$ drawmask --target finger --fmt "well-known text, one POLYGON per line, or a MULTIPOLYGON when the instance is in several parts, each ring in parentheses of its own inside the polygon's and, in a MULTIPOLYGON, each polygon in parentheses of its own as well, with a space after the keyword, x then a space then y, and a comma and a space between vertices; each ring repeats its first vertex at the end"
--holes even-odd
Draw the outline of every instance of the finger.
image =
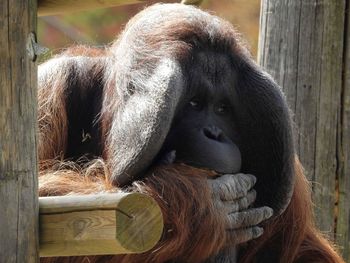
POLYGON ((229 214, 227 219, 228 221, 228 225, 229 229, 236 229, 256 225, 269 218, 273 215, 273 210, 269 207, 260 207, 258 208, 254 208, 239 212, 237 212, 229 214))
POLYGON ((255 226, 253 227, 245 228, 234 230, 228 231, 227 235, 228 243, 232 244, 230 245, 235 245, 246 242, 259 237, 264 233, 263 228, 255 226))
POLYGON ((223 201, 223 205, 226 213, 230 214, 231 213, 237 212, 242 210, 246 210, 256 199, 256 191, 254 190, 252 190, 248 192, 247 195, 242 198, 238 199, 234 201, 223 201))
POLYGON ((242 197, 246 196, 248 191, 253 187, 256 182, 256 177, 252 175, 248 174, 238 173, 240 174, 227 174, 219 177, 213 180, 209 180, 214 194, 219 196, 220 199, 225 200, 235 200, 242 197))

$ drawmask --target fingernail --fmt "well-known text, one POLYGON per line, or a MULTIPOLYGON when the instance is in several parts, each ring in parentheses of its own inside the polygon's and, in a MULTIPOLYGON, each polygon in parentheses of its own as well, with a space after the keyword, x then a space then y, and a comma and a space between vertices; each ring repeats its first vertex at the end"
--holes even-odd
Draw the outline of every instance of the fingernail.
POLYGON ((255 227, 253 231, 254 231, 254 236, 257 237, 261 236, 262 235, 264 231, 263 228, 259 227, 255 227))
POLYGON ((269 207, 267 207, 266 211, 266 215, 269 219, 273 214, 273 209, 269 207))
POLYGON ((253 184, 255 185, 257 181, 257 180, 256 176, 255 176, 251 174, 250 175, 252 178, 253 184))

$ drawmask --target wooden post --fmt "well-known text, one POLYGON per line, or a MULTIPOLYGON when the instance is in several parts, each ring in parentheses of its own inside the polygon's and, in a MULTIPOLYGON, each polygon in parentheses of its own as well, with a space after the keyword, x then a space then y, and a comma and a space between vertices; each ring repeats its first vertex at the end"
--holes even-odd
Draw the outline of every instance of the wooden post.
POLYGON ((296 143, 299 156, 306 170, 308 178, 313 182, 313 196, 316 207, 315 211, 318 226, 336 239, 341 247, 346 261, 350 261, 349 243, 350 179, 349 149, 350 144, 350 74, 349 15, 346 11, 346 5, 345 0, 322 1, 316 0, 299 1, 285 0, 262 0, 258 61, 277 81, 282 87, 287 97, 288 102, 295 115, 294 119, 297 128, 296 143))
POLYGON ((0 130, 0 261, 8 263, 15 262, 38 262, 38 208, 37 185, 37 161, 36 138, 36 125, 37 119, 36 110, 37 106, 36 97, 37 74, 36 65, 32 60, 34 60, 31 40, 36 30, 36 21, 37 13, 35 0, 0 0, 0 7, 0 130))
POLYGON ((337 242, 343 249, 343 254, 346 262, 350 262, 350 13, 349 15, 350 7, 350 1, 347 0, 346 5, 346 12, 344 38, 343 71, 342 96, 340 117, 340 122, 338 128, 339 129, 338 152, 340 161, 339 164, 338 192, 339 194, 337 223, 336 228, 336 236, 337 242))
POLYGON ((39 201, 40 205, 40 256, 44 257, 57 256, 69 256, 115 254, 142 253, 154 247, 160 239, 163 228, 163 220, 161 211, 157 203, 149 196, 139 193, 117 193, 113 194, 106 194, 74 196, 41 197, 39 201))

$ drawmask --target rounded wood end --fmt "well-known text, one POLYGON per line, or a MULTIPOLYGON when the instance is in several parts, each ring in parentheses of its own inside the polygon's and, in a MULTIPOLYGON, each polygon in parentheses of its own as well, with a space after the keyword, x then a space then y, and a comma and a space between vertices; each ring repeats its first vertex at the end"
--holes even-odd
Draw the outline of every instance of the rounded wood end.
POLYGON ((139 193, 131 193, 123 198, 118 204, 116 221, 117 233, 116 237, 119 243, 126 249, 130 251, 130 253, 139 253, 147 251, 154 247, 161 237, 163 229, 163 217, 160 208, 154 199, 149 196, 139 193))

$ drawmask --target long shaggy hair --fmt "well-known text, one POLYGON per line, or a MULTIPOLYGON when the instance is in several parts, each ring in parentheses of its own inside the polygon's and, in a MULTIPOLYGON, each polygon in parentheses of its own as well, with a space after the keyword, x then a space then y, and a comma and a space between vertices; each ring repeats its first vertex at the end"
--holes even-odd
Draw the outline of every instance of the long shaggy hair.
MULTIPOLYGON (((165 228, 162 239, 155 248, 148 252, 135 255, 60 257, 56 258, 41 258, 42 263, 88 263, 107 262, 136 263, 141 262, 160 263, 175 259, 181 262, 202 262, 225 247, 223 235, 225 231, 224 226, 211 202, 211 195, 206 182, 206 178, 211 175, 207 171, 180 164, 155 167, 143 181, 137 181, 127 190, 145 193, 153 197, 159 204, 164 215, 165 228), (201 223, 193 222, 188 218, 202 218, 201 223), (191 196, 191 200, 186 199, 191 196)), ((239 263, 266 262, 293 263, 310 263, 314 262, 331 263, 344 263, 330 241, 320 233, 315 226, 313 214, 310 187, 308 182, 303 173, 300 163, 296 159, 296 178, 295 189, 290 203, 284 213, 264 224, 264 234, 259 238, 241 246, 240 250, 239 263)), ((84 169, 74 164, 68 164, 64 167, 58 163, 54 170, 48 169, 41 171, 39 179, 40 183, 39 196, 85 194, 122 191, 113 185, 107 167, 101 159, 87 165, 84 169)))
POLYGON ((126 191, 135 191, 148 194, 154 198, 162 209, 165 225, 163 236, 157 246, 150 251, 136 255, 96 256, 51 258, 42 258, 41 262, 143 262, 157 263, 173 261, 182 262, 213 262, 216 254, 224 250, 228 245, 223 212, 213 204, 211 192, 207 181, 208 171, 180 164, 166 165, 150 165, 159 151, 170 128, 177 107, 186 88, 186 66, 190 66, 191 56, 195 50, 212 50, 228 55, 237 76, 234 88, 238 108, 237 119, 241 131, 242 172, 254 174, 258 179, 255 188, 258 194, 256 206, 266 205, 273 207, 278 215, 263 224, 264 235, 239 247, 239 263, 263 262, 300 263, 318 262, 331 263, 343 263, 333 246, 315 227, 312 211, 310 188, 299 163, 295 156, 290 114, 283 95, 273 80, 254 63, 232 26, 218 18, 194 8, 175 5, 156 5, 145 10, 132 19, 116 42, 102 51, 81 46, 70 49, 39 67, 39 155, 40 163, 39 196, 51 196, 126 191), (131 180, 132 184, 122 188, 126 180, 131 180), (135 97, 141 100, 129 103, 135 97), (143 176, 137 180, 136 174, 143 176))

